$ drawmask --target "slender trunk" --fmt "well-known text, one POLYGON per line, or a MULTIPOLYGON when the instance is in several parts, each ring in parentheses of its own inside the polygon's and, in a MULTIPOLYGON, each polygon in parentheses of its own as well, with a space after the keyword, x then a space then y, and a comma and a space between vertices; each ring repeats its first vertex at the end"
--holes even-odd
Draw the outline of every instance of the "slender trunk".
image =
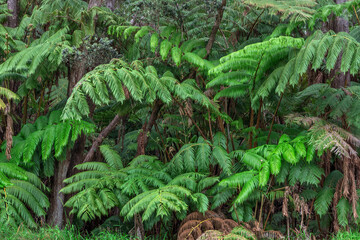
POLYGON ((221 22, 223 17, 224 10, 226 5, 226 0, 222 0, 222 2, 217 14, 214 26, 213 26, 206 48, 207 53, 205 57, 206 59, 210 54, 211 50, 216 38, 216 35, 220 27, 221 22))
POLYGON ((121 116, 117 114, 114 118, 109 124, 108 126, 103 129, 97 138, 96 138, 87 154, 83 162, 88 162, 92 161, 95 152, 106 137, 110 134, 112 130, 114 130, 116 126, 117 126, 121 119, 121 116))
POLYGON ((18 0, 8 0, 7 2, 7 6, 10 11, 10 13, 13 15, 9 16, 8 17, 7 22, 7 26, 13 28, 17 27, 18 23, 18 10, 19 12, 18 4, 18 0))
MULTIPOLYGON (((160 100, 156 100, 153 107, 151 115, 148 122, 145 122, 139 135, 137 139, 137 152, 136 156, 143 155, 145 155, 145 151, 148 141, 148 134, 151 130, 154 124, 163 105, 163 104, 160 100)), ((134 220, 135 236, 142 240, 143 239, 145 238, 145 233, 144 228, 141 217, 138 213, 134 215, 134 220)))
POLYGON ((148 134, 151 130, 157 118, 162 106, 163 106, 162 102, 160 100, 156 100, 154 104, 151 115, 148 122, 145 122, 139 135, 137 139, 138 146, 137 147, 137 156, 141 155, 145 155, 145 149, 147 145, 148 141, 148 134))

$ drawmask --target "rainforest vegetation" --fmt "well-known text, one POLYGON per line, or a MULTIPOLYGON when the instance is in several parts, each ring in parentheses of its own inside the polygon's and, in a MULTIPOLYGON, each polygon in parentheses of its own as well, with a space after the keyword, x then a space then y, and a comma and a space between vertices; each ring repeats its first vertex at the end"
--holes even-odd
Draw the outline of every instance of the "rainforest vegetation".
POLYGON ((360 197, 360 0, 50 0, 0 0, 0 239, 162 239, 171 240, 240 239, 359 239, 360 197))

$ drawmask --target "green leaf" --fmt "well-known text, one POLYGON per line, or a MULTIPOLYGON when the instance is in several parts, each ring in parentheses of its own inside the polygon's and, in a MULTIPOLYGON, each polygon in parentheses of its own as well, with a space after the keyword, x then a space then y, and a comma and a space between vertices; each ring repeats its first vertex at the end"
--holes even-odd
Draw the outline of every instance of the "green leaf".
POLYGON ((270 165, 270 169, 272 174, 275 175, 279 174, 281 169, 281 155, 277 153, 272 153, 274 154, 271 154, 269 161, 270 165))
POLYGON ((213 156, 220 166, 225 174, 230 175, 231 173, 231 168, 232 164, 231 159, 229 155, 225 149, 219 146, 215 146, 213 150, 213 156))
POLYGON ((240 204, 244 203, 253 192, 259 185, 259 177, 260 176, 256 175, 248 181, 247 181, 241 190, 238 196, 235 200, 234 203, 236 204, 240 204))
POLYGON ((307 153, 307 151, 304 143, 302 142, 297 142, 296 144, 295 142, 294 148, 295 146, 296 156, 299 156, 301 158, 306 157, 307 153))
POLYGON ((290 142, 291 141, 290 137, 286 134, 284 134, 280 137, 279 142, 279 144, 286 142, 290 142))
POLYGON ((266 185, 267 185, 270 175, 270 169, 269 164, 270 163, 267 162, 263 163, 261 169, 259 173, 259 186, 262 187, 266 185))
POLYGON ((350 204, 347 199, 343 197, 344 198, 341 198, 336 207, 336 211, 337 211, 339 225, 345 227, 348 225, 348 216, 350 209, 350 204))
POLYGON ((314 158, 315 154, 315 147, 313 145, 309 145, 306 152, 306 160, 309 164, 314 158))
POLYGON ((165 40, 161 42, 160 49, 160 54, 162 58, 163 61, 165 61, 167 57, 172 46, 171 42, 167 41, 169 40, 165 40))
POLYGON ((150 47, 152 52, 155 52, 158 45, 159 39, 159 37, 157 33, 153 33, 155 34, 152 34, 150 41, 150 47))
POLYGON ((181 62, 182 53, 181 49, 177 47, 173 47, 171 51, 172 59, 176 65, 176 66, 180 66, 181 62))
POLYGON ((25 163, 27 163, 31 161, 37 147, 43 137, 43 130, 39 131, 38 131, 31 133, 27 139, 26 138, 26 143, 24 148, 23 159, 25 163))
POLYGON ((45 130, 42 143, 42 160, 44 160, 44 161, 48 159, 51 153, 52 148, 55 140, 55 136, 56 126, 54 125, 49 125, 45 130))
POLYGON ((263 157, 255 153, 248 151, 244 154, 244 155, 242 159, 242 163, 243 162, 248 166, 256 170, 260 170, 262 163, 266 160, 263 157))
POLYGON ((334 195, 335 190, 331 188, 325 187, 318 193, 318 194, 314 203, 314 207, 315 211, 319 214, 320 217, 326 214, 331 203, 334 195))
POLYGON ((281 146, 282 155, 285 161, 286 161, 292 164, 296 164, 299 160, 300 159, 296 158, 295 150, 291 145, 287 143, 283 143, 281 146))

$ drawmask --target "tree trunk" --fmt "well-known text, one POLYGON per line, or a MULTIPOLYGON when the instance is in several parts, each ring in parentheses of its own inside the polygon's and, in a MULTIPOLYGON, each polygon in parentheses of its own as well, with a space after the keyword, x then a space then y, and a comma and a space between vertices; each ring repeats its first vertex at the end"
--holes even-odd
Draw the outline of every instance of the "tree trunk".
POLYGON ((103 0, 90 0, 88 5, 88 9, 90 9, 94 7, 98 7, 102 5, 103 0))
POLYGON ((222 2, 217 14, 214 26, 213 27, 210 35, 209 40, 206 47, 207 54, 205 58, 207 58, 210 54, 211 50, 216 38, 216 35, 220 27, 221 22, 223 17, 224 10, 226 5, 226 0, 222 0, 222 2))
MULTIPOLYGON (((157 118, 163 104, 160 100, 156 100, 153 107, 151 115, 148 122, 145 122, 139 135, 137 139, 137 152, 136 156, 143 155, 145 155, 145 149, 147 145, 148 141, 148 134, 151 130, 157 118)), ((135 214, 134 217, 134 224, 135 236, 142 240, 145 238, 145 233, 141 217, 139 214, 135 214)))
MULTIPOLYGON (((77 139, 71 152, 71 159, 69 167, 67 172, 67 176, 65 177, 70 177, 74 175, 80 171, 74 168, 77 165, 82 163, 84 158, 84 154, 83 154, 85 150, 86 138, 85 134, 81 134, 81 136, 77 139)), ((67 222, 68 224, 72 224, 73 220, 73 215, 70 215, 70 213, 71 209, 66 209, 66 216, 68 216, 67 222)), ((73 194, 65 196, 65 201, 62 203, 64 203, 69 199, 76 194, 73 194)))
POLYGON ((137 156, 141 155, 145 155, 145 149, 147 145, 148 141, 148 134, 151 130, 157 118, 163 104, 160 100, 156 100, 154 104, 151 115, 148 122, 145 122, 139 135, 137 139, 137 145, 138 143, 137 150, 137 156))
POLYGON ((67 174, 71 160, 71 153, 68 149, 66 156, 66 159, 62 161, 56 161, 55 168, 55 172, 53 180, 52 195, 50 199, 51 204, 50 207, 48 218, 48 223, 52 226, 57 226, 60 228, 64 227, 63 226, 64 220, 64 210, 63 212, 64 207, 63 206, 65 198, 63 193, 59 192, 64 186, 63 180, 67 177, 67 174))
MULTIPOLYGON (((48 222, 51 226, 57 226, 61 229, 64 225, 64 208, 65 198, 64 194, 59 191, 64 187, 63 181, 68 177, 69 167, 71 162, 75 159, 82 158, 83 148, 86 140, 84 137, 80 137, 78 141, 76 141, 76 147, 75 146, 72 152, 69 148, 67 151, 65 160, 56 162, 55 171, 52 188, 51 204, 49 213, 48 222), (79 147, 80 145, 80 149, 76 148, 79 147)), ((68 66, 68 87, 67 96, 70 96, 74 87, 79 80, 84 76, 85 72, 85 61, 81 61, 76 63, 72 66, 68 66)))
POLYGON ((9 16, 8 17, 7 22, 7 26, 13 28, 17 27, 18 23, 18 10, 19 12, 18 5, 18 0, 8 0, 7 2, 7 6, 10 11, 10 13, 13 15, 9 16))
POLYGON ((116 0, 106 0, 105 6, 111 10, 112 11, 114 11, 116 8, 116 0))
MULTIPOLYGON (((344 74, 345 73, 340 73, 341 61, 342 57, 342 53, 341 53, 337 61, 334 69, 331 73, 331 75, 334 79, 331 85, 335 88, 340 88, 345 86, 349 84, 350 82, 350 73, 348 72, 344 74)), ((349 32, 349 22, 345 19, 342 17, 335 17, 333 27, 333 29, 336 33, 341 32, 349 32)), ((335 0, 336 5, 337 4, 341 4, 346 2, 349 0, 335 0)))

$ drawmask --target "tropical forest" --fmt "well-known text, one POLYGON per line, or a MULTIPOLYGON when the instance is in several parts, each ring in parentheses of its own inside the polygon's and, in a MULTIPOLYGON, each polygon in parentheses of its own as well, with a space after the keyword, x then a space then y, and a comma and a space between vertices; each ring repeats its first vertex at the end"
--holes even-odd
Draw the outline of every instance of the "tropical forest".
POLYGON ((324 239, 335 240, 360 239, 360 0, 0 0, 0 240, 259 240, 264 239, 309 240, 324 239))

